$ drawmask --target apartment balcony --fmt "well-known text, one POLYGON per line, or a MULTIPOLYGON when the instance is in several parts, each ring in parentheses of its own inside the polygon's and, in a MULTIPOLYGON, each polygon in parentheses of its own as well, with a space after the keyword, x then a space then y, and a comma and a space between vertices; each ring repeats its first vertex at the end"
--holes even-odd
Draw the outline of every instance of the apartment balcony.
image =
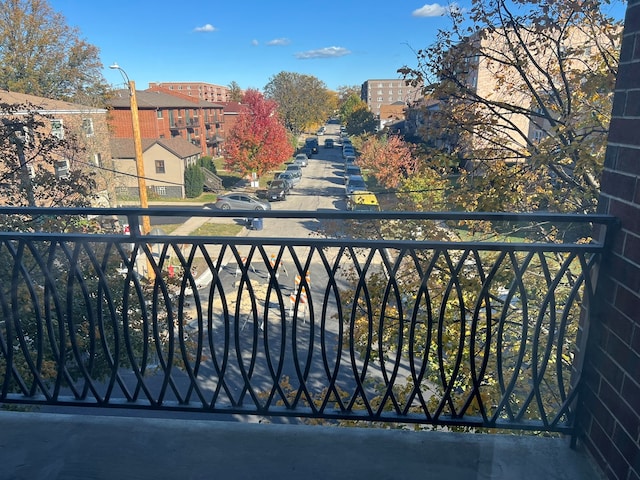
POLYGON ((187 128, 187 120, 186 120, 182 118, 181 118, 176 119, 172 120, 174 121, 170 121, 170 129, 177 130, 183 129, 187 128))
POLYGON ((591 216, 315 211, 248 212, 257 229, 238 236, 139 235, 140 214, 240 221, 248 213, 194 209, 0 209, 0 215, 34 227, 35 233, 0 232, 0 252, 4 266, 0 291, 0 400, 10 411, 1 412, 3 478, 413 478, 601 478, 580 446, 577 418, 588 313, 597 302, 597 270, 611 245, 578 240, 594 227, 612 231, 613 217, 591 216), (52 221, 89 216, 117 217, 130 225, 130 235, 111 230, 92 233, 46 232, 52 221), (470 235, 490 223, 508 233, 540 228, 563 233, 564 243, 532 241, 528 234, 507 242, 481 241, 470 235), (315 232, 311 235, 285 237, 301 225, 315 232), (276 226, 279 236, 268 236, 261 231, 266 222, 276 226))

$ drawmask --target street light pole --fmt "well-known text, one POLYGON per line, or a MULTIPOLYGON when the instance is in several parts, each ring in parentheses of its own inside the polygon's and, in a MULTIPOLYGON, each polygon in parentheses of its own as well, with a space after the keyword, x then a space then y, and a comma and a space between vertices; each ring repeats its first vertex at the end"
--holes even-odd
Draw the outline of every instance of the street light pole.
MULTIPOLYGON (((132 119, 135 154, 135 158, 139 192, 140 204, 142 208, 148 208, 148 201, 143 158, 141 135, 140 128, 138 107, 136 93, 135 82, 129 78, 125 71, 116 63, 108 68, 119 70, 128 85, 130 98, 130 107, 132 119)), ((150 234, 151 228, 149 216, 145 215, 142 218, 142 233, 145 235, 150 234)))

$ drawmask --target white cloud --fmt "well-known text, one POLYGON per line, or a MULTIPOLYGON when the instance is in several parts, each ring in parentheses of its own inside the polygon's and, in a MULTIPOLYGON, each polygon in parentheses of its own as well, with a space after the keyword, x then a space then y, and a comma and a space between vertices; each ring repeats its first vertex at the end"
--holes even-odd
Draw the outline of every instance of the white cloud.
POLYGON ((205 24, 204 26, 198 27, 195 28, 194 31, 199 32, 211 32, 216 31, 216 29, 213 25, 209 24, 205 24))
POLYGON ((337 47, 333 46, 320 49, 312 50, 301 52, 296 53, 295 57, 299 59, 326 58, 339 57, 351 54, 352 52, 342 47, 337 47))
POLYGON ((253 46, 257 46, 259 45, 259 41, 257 39, 253 39, 251 42, 251 43, 253 46))
POLYGON ((272 46, 285 46, 290 44, 291 43, 289 39, 287 38, 276 38, 278 39, 274 39, 267 42, 267 45, 272 46))
POLYGON ((442 16, 448 13, 450 9, 458 5, 453 4, 449 7, 435 3, 433 4, 427 4, 420 8, 413 11, 411 16, 420 17, 431 17, 442 16))

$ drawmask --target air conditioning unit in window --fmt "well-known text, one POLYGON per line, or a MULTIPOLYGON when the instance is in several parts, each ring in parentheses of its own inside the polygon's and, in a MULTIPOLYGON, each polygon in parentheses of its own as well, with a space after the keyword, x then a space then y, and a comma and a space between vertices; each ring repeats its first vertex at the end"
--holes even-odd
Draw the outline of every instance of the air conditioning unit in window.
POLYGON ((60 179, 64 179, 69 177, 70 171, 70 166, 69 161, 65 159, 61 161, 56 161, 54 165, 55 167, 55 174, 56 178, 60 179))
POLYGON ((63 121, 60 119, 53 119, 55 120, 51 120, 51 134, 61 140, 65 139, 64 138, 64 130, 63 121))

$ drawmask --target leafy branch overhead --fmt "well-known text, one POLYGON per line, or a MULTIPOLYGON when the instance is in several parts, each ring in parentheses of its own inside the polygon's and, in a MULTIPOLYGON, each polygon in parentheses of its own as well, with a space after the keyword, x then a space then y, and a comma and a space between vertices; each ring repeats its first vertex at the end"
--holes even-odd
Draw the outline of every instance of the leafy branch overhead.
POLYGON ((427 98, 423 110, 426 121, 421 136, 427 139, 434 151, 446 151, 463 166, 458 199, 468 208, 523 211, 539 209, 578 212, 595 212, 604 157, 622 26, 603 13, 604 2, 596 0, 581 1, 565 0, 558 2, 546 0, 532 4, 475 0, 469 12, 452 12, 451 28, 440 31, 435 44, 417 52, 418 65, 398 70, 413 84, 423 84, 427 98), (506 196, 503 189, 488 190, 477 182, 490 185, 509 184, 506 196))

